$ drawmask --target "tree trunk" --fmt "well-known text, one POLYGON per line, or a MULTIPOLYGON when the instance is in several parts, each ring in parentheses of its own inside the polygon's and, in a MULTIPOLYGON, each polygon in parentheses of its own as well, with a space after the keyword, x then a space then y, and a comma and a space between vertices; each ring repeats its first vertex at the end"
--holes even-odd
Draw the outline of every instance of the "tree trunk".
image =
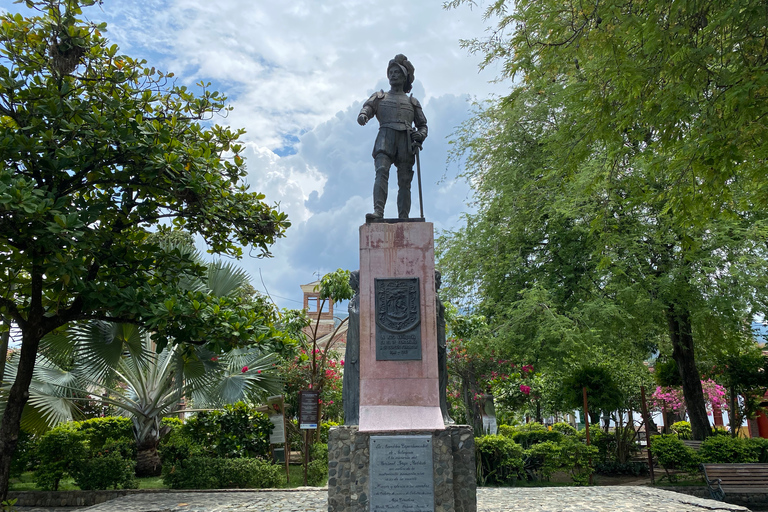
POLYGON ((28 325, 22 334, 22 345, 16 378, 9 392, 6 408, 0 423, 0 501, 4 501, 7 496, 10 474, 11 463, 18 441, 22 411, 29 397, 29 388, 32 378, 34 367, 40 341, 44 332, 40 327, 28 325))
POLYGON ((705 401, 701 384, 700 376, 695 364, 694 347, 691 325, 690 312, 684 307, 674 304, 669 306, 666 312, 670 336, 673 348, 672 356, 677 364, 681 379, 684 398, 691 425, 693 440, 703 440, 711 434, 711 429, 707 415, 705 401))
POLYGON ((161 473, 161 461, 157 449, 157 443, 147 443, 138 447, 137 452, 136 477, 159 476, 161 473))
POLYGON ((7 356, 10 334, 11 322, 5 322, 7 327, 8 327, 8 331, 0 333, 0 383, 4 380, 5 371, 5 367, 7 362, 7 356))
POLYGON ((462 377, 462 395, 468 424, 472 425, 476 436, 483 435, 483 425, 479 402, 474 398, 482 393, 479 393, 475 375, 474 367, 471 362, 466 372, 462 377))
POLYGON ((729 390, 729 408, 730 406, 729 414, 731 433, 731 437, 737 437, 739 432, 742 421, 742 418, 738 408, 737 394, 735 388, 732 384, 729 390))

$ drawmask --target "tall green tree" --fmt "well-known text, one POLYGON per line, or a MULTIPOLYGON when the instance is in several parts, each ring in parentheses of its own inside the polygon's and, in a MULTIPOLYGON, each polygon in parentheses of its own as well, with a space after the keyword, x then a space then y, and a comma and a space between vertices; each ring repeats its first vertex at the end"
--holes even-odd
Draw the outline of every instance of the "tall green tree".
POLYGON ((477 213, 468 217, 466 226, 440 240, 441 259, 451 294, 469 299, 488 318, 496 341, 513 347, 544 372, 548 362, 604 344, 629 343, 627 353, 649 354, 652 349, 668 347, 678 366, 695 435, 704 437, 709 428, 696 360, 696 350, 706 350, 705 344, 728 339, 749 340, 749 319, 765 305, 765 213, 758 211, 732 211, 694 226, 680 227, 662 200, 638 203, 633 199, 647 188, 669 188, 669 177, 653 176, 642 163, 612 158, 597 144, 578 170, 569 168, 570 148, 563 142, 571 139, 572 119, 580 114, 563 107, 560 85, 551 82, 543 92, 518 87, 501 102, 487 106, 462 131, 457 145, 468 154, 465 174, 476 189, 477 213))
POLYGON ((206 345, 215 352, 274 339, 256 304, 188 290, 178 285, 185 276, 197 276, 205 270, 189 255, 148 238, 148 233, 166 224, 201 236, 215 253, 241 257, 242 246, 254 246, 261 257, 288 226, 286 216, 263 202, 264 196, 241 185, 246 171, 237 139, 243 133, 209 123, 225 109, 224 98, 201 83, 199 96, 174 82, 172 76, 144 66, 145 62, 123 55, 101 35, 106 27, 81 21, 81 7, 95 4, 94 0, 31 0, 27 2, 34 15, 4 14, 0 22, 0 259, 5 270, 0 282, 0 315, 11 318, 21 332, 21 354, 0 427, 0 497, 6 496, 10 461, 18 439, 19 426, 42 336, 71 322, 94 319, 142 324, 149 328, 158 351, 175 342, 206 345))
MULTIPOLYGON (((761 0, 720 3, 656 0, 640 4, 612 1, 589 5, 545 1, 493 2, 485 14, 496 22, 492 37, 465 43, 485 56, 484 63, 500 62, 503 77, 519 79, 510 95, 497 103, 492 114, 482 116, 481 133, 492 141, 464 138, 464 147, 486 156, 471 162, 482 167, 472 179, 484 190, 483 221, 504 220, 504 213, 518 215, 529 206, 533 226, 506 229, 520 237, 531 233, 534 246, 556 248, 555 226, 564 225, 563 235, 579 238, 583 250, 568 252, 569 263, 557 265, 560 278, 572 276, 570 286, 556 287, 528 279, 524 289, 586 291, 574 296, 580 305, 566 315, 568 319, 605 327, 634 316, 646 337, 664 325, 680 374, 695 438, 704 438, 709 430, 696 362, 697 339, 723 338, 722 332, 746 339, 743 325, 754 312, 764 309, 761 274, 765 266, 765 199, 764 188, 766 116, 768 49, 765 45, 768 15, 761 0), (614 320, 598 324, 584 315, 591 291, 614 307, 606 310, 614 320), (521 179, 502 200, 502 180, 521 179)), ((519 263, 526 268, 531 263, 524 250, 519 263)), ((550 251, 549 263, 566 253, 550 251)))

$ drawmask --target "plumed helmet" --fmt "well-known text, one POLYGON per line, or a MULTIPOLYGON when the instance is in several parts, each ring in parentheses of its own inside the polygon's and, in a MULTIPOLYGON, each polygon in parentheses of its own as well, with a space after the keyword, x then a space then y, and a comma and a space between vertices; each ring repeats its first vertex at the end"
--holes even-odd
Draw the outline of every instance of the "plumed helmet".
POLYGON ((391 60, 389 62, 387 69, 394 65, 399 66, 406 78, 406 82, 403 89, 406 93, 411 91, 414 78, 414 67, 404 54, 398 54, 391 60))

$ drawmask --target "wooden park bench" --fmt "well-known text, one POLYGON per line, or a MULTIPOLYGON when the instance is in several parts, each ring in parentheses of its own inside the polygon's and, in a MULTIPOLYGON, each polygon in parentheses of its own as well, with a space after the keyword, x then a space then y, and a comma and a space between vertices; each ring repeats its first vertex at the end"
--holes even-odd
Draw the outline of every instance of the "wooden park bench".
POLYGON ((692 440, 684 439, 686 440, 682 440, 682 441, 684 445, 697 451, 701 448, 703 441, 697 440, 692 440))
POLYGON ((711 497, 716 500, 723 501, 727 493, 768 493, 768 464, 760 463, 742 463, 740 464, 701 464, 711 497))

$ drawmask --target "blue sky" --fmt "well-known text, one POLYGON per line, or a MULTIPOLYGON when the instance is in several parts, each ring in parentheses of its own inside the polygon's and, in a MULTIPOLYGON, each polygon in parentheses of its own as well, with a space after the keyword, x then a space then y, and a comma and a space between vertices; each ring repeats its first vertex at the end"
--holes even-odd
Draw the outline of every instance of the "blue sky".
MULTIPOLYGON (((364 100, 376 89, 386 88, 386 63, 398 53, 406 54, 415 66, 414 96, 421 101, 429 123, 429 135, 421 155, 426 219, 435 224, 436 231, 457 227, 471 197, 466 183, 455 179, 459 166, 448 163, 450 134, 470 115, 471 103, 505 91, 505 86, 493 83, 498 69, 478 70, 481 57, 461 48, 458 40, 484 36, 483 8, 443 10, 441 0, 406 1, 336 0, 326 2, 294 0, 287 2, 231 0, 153 0, 131 1, 105 0, 101 7, 86 8, 84 14, 90 20, 108 23, 107 37, 126 54, 147 59, 147 65, 175 74, 179 82, 193 88, 197 82, 211 82, 213 88, 227 95, 234 111, 217 123, 245 129, 246 158, 250 188, 264 193, 268 202, 287 212, 294 226, 272 247, 273 259, 256 259, 247 255, 237 263, 249 272, 255 289, 269 293, 280 307, 300 307, 301 285, 338 268, 358 268, 358 229, 372 205, 373 164, 371 150, 378 123, 360 127, 355 120, 364 100)), ((386 216, 396 217, 394 202, 396 182, 393 172, 386 216)), ((0 8, 23 12, 27 9, 8 0, 0 0, 0 8)), ((419 212, 415 185, 412 212, 419 212)))

